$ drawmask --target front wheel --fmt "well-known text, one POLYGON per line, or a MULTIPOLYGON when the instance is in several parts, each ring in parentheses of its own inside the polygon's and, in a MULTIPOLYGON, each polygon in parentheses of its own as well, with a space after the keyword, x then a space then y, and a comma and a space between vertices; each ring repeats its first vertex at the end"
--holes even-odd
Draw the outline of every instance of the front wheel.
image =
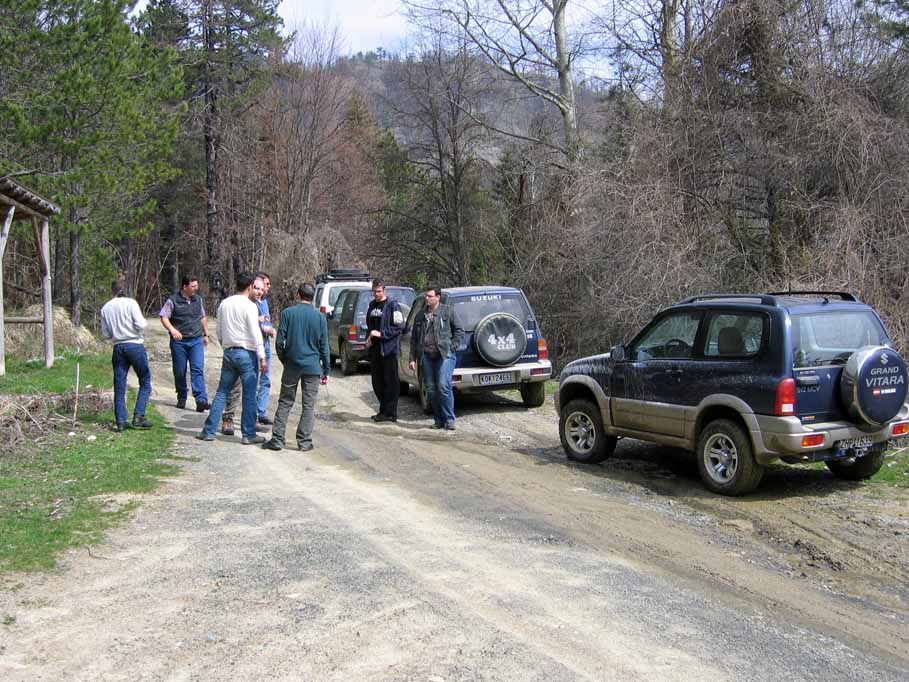
POLYGON ((837 477, 842 479, 855 481, 868 479, 875 475, 882 467, 885 459, 885 455, 884 450, 872 453, 860 458, 828 461, 826 463, 827 468, 837 477))
POLYGON ((604 461, 614 453, 618 439, 605 433, 600 412, 596 404, 584 399, 575 399, 566 404, 561 411, 559 423, 560 439, 568 459, 588 464, 596 464, 604 461))
POLYGON ((534 408, 542 406, 545 401, 545 382, 541 381, 540 382, 528 383, 521 385, 520 392, 524 406, 528 408, 534 408))
POLYGON ((420 372, 418 377, 419 385, 419 399, 422 410, 426 414, 432 414, 433 410, 430 398, 426 388, 422 372, 420 372))
POLYGON ((355 374, 357 370, 357 361, 351 357, 349 347, 346 343, 341 345, 340 354, 340 367, 342 372, 345 376, 349 376, 355 374))
POLYGON ((754 458, 752 445, 748 436, 741 426, 727 419, 718 419, 708 424, 701 432, 697 447, 697 462, 700 475, 706 487, 716 493, 731 496, 739 496, 750 492, 758 486, 765 470, 754 458))

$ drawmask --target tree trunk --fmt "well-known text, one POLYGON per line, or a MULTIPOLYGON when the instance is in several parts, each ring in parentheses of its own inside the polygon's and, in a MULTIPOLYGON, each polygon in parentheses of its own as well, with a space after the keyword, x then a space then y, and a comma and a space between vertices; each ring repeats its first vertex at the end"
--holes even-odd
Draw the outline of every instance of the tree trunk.
MULTIPOLYGON (((219 232, 220 224, 218 202, 218 152, 220 127, 219 114, 219 102, 212 61, 216 51, 214 26, 210 3, 205 2, 203 12, 203 35, 206 53, 204 68, 205 106, 203 121, 205 148, 206 172, 206 232, 207 242, 206 267, 210 279, 221 270, 223 263, 223 241, 219 232)), ((218 299, 214 302, 219 304, 221 292, 216 292, 218 299)))
MULTIPOLYGON (((79 326, 81 323, 81 298, 79 264, 79 255, 80 235, 74 223, 70 233, 70 297, 71 319, 74 326, 79 326)), ((75 210, 72 211, 74 218, 75 216, 75 210)))
POLYGON ((563 121, 565 146, 570 161, 575 161, 579 152, 579 140, 576 101, 571 71, 570 52, 567 46, 567 29, 565 19, 567 0, 561 0, 554 6, 553 19, 553 29, 554 33, 560 92, 564 100, 561 107, 563 121))

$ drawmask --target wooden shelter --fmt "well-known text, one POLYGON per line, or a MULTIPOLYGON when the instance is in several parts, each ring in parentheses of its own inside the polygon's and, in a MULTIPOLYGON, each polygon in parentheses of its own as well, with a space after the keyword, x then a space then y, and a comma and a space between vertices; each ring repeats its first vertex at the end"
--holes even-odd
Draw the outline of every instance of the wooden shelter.
POLYGON ((12 323, 44 324, 44 339, 45 367, 52 368, 54 357, 52 296, 50 266, 49 221, 51 217, 60 213, 60 208, 9 178, 0 176, 0 219, 2 219, 2 231, 0 231, 0 376, 5 375, 5 324, 12 323), (2 261, 13 220, 30 221, 34 236, 42 281, 43 317, 4 317, 3 283, 3 268, 2 261))

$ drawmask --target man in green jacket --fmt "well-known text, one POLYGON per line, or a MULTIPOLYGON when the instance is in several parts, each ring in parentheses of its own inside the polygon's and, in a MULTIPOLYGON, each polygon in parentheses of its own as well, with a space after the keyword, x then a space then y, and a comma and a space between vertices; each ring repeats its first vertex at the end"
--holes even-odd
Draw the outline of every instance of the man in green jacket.
POLYGON ((263 444, 264 449, 279 451, 284 447, 285 431, 289 413, 295 401, 298 383, 302 385, 302 411, 296 434, 297 443, 301 451, 313 450, 312 433, 314 422, 314 409, 320 385, 327 384, 331 365, 329 350, 327 323, 324 315, 312 306, 314 290, 310 285, 301 285, 297 292, 300 303, 282 312, 274 348, 283 365, 279 402, 272 429, 272 438, 263 444))

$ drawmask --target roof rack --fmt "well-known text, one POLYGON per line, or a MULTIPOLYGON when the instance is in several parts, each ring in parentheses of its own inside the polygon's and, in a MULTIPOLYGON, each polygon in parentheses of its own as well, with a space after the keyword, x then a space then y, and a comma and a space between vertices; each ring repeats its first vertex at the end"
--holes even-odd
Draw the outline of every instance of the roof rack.
POLYGON ((774 295, 762 294, 707 294, 688 297, 678 304, 687 304, 701 301, 734 299, 735 300, 749 299, 758 301, 763 305, 777 306, 777 301, 774 295))
POLYGON ((769 295, 774 296, 789 296, 808 295, 828 297, 833 296, 838 296, 841 300, 851 302, 858 302, 858 299, 852 294, 847 292, 829 291, 819 291, 797 290, 796 291, 778 292, 774 292, 769 295))
POLYGON ((349 268, 332 269, 325 273, 317 275, 315 279, 316 284, 320 284, 326 282, 335 280, 352 281, 371 281, 372 277, 369 273, 361 270, 349 268))

